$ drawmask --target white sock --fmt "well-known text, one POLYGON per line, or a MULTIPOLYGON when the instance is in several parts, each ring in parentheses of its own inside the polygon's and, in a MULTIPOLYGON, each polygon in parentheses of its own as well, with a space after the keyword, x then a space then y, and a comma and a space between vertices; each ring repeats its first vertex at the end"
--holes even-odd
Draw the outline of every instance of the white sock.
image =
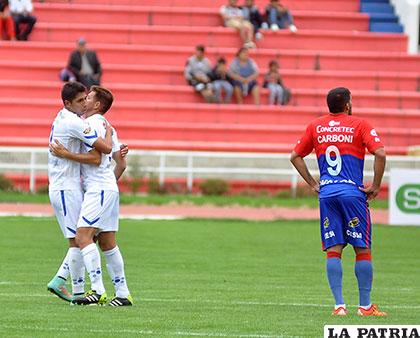
POLYGON ((76 247, 70 248, 68 253, 69 259, 69 265, 71 278, 72 282, 72 286, 73 294, 80 294, 84 293, 85 275, 85 268, 82 255, 80 249, 76 247))
POLYGON ((91 283, 91 289, 95 291, 101 296, 105 292, 105 288, 103 284, 102 278, 101 261, 99 251, 96 244, 92 243, 85 247, 86 248, 81 249, 81 253, 83 257, 84 264, 89 275, 91 283))
POLYGON ((367 305, 369 306, 360 306, 359 304, 359 307, 364 309, 365 310, 369 310, 371 306, 371 304, 367 305))
POLYGON ((110 250, 103 252, 105 256, 108 271, 115 289, 117 297, 126 298, 130 294, 127 286, 125 274, 124 269, 124 262, 120 251, 118 245, 116 247, 110 250))
POLYGON ((56 274, 56 277, 59 277, 65 280, 67 280, 68 277, 70 272, 69 268, 69 264, 70 248, 69 249, 63 261, 56 274))

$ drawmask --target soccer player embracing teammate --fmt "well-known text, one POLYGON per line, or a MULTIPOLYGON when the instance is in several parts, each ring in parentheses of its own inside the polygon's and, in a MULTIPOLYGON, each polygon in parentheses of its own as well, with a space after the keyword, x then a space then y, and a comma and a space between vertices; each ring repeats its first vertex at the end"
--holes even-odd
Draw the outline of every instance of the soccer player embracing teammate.
POLYGON ((341 257, 344 247, 348 244, 352 245, 356 255, 355 269, 359 290, 359 299, 358 316, 386 316, 385 312, 380 311, 376 305, 371 303, 370 296, 372 286, 373 272, 371 252, 371 244, 372 228, 368 202, 378 195, 385 167, 386 157, 384 147, 375 129, 365 120, 352 116, 352 104, 350 91, 346 88, 339 87, 331 90, 328 94, 327 99, 330 114, 312 121, 307 127, 306 131, 299 141, 291 155, 291 161, 304 180, 319 194, 320 214, 320 224, 322 247, 327 254, 326 270, 330 288, 335 299, 335 306, 332 315, 346 315, 347 311, 342 292, 342 268, 341 257), (371 186, 366 188, 363 184, 363 177, 364 159, 366 148, 374 157, 374 178, 371 186), (315 148, 320 174, 320 182, 316 181, 309 172, 303 158, 311 153, 315 148))
MULTIPOLYGON (((103 116, 110 108, 113 102, 113 95, 109 90, 98 86, 92 86, 88 95, 83 92, 85 120, 78 119, 85 124, 83 132, 84 138, 78 137, 71 137, 72 142, 81 141, 77 144, 82 147, 82 153, 76 146, 71 147, 54 136, 57 118, 53 125, 53 130, 50 140, 50 157, 64 163, 71 163, 75 166, 79 164, 78 182, 72 182, 75 187, 80 187, 80 173, 82 177, 84 194, 82 200, 78 199, 75 213, 79 212, 76 218, 71 219, 73 240, 79 249, 77 259, 71 259, 68 263, 73 284, 73 296, 70 300, 74 304, 80 305, 105 304, 107 297, 103 283, 100 254, 94 240, 96 239, 105 256, 108 270, 115 288, 116 294, 108 305, 115 306, 128 306, 133 304, 126 281, 123 258, 117 245, 115 235, 119 225, 119 194, 117 181, 127 167, 123 156, 127 149, 121 150, 116 133, 103 116), (91 290, 84 295, 79 293, 84 290, 84 271, 83 264, 87 271, 91 282, 91 290), (100 153, 96 151, 95 140, 100 140, 105 144, 100 153), (113 171, 111 165, 111 158, 117 163, 113 171), (77 263, 78 270, 71 267, 77 263), (74 275, 74 270, 81 271, 74 275), (73 228, 77 223, 77 231, 73 228)), ((66 212, 62 213, 62 208, 55 208, 58 220, 66 216, 66 212)), ((48 289, 60 296, 63 284, 58 291, 50 285, 56 278, 49 283, 48 289)), ((69 83, 64 86, 77 86, 81 84, 69 83)), ((61 205, 64 206, 65 200, 61 199, 61 205)), ((50 175, 50 182, 55 178, 50 175)), ((73 207, 71 200, 69 204, 73 207)))

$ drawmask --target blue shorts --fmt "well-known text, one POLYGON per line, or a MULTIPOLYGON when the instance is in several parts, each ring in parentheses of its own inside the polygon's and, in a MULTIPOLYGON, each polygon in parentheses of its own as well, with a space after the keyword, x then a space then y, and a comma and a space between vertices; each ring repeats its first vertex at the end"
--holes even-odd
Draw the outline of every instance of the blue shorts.
POLYGON ((251 93, 253 88, 258 85, 257 81, 255 80, 254 80, 250 82, 246 85, 239 81, 235 80, 233 80, 233 86, 236 87, 240 87, 242 92, 243 96, 247 96, 250 92, 251 93))
POLYGON ((362 197, 346 196, 335 196, 320 199, 320 225, 322 245, 322 249, 325 250, 333 246, 341 244, 345 245, 349 244, 355 247, 367 248, 371 248, 371 221, 369 209, 366 199, 362 197))

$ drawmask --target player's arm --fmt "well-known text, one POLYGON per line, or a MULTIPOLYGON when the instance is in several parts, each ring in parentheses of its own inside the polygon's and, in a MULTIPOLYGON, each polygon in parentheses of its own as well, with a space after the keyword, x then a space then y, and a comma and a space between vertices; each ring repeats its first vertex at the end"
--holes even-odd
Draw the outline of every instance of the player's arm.
POLYGON ((116 163, 114 170, 114 174, 117 181, 121 176, 126 168, 126 158, 125 160, 126 153, 126 151, 124 157, 123 155, 123 149, 125 152, 125 148, 128 152, 128 146, 124 145, 123 144, 121 148, 119 151, 115 151, 112 156, 114 160, 116 163))
POLYGON ((92 145, 93 147, 102 153, 106 154, 110 154, 112 151, 112 129, 110 125, 106 125, 106 130, 105 139, 101 138, 101 137, 96 139, 96 140, 92 145))
POLYGON ((293 150, 291 155, 290 160, 293 165, 302 177, 307 183, 307 184, 311 186, 314 191, 319 192, 319 184, 313 177, 310 173, 308 169, 306 164, 301 156, 294 151, 293 150))
POLYGON ((69 151, 57 140, 55 140, 55 144, 51 143, 49 147, 52 154, 58 157, 65 158, 69 160, 75 161, 80 163, 93 165, 98 166, 101 164, 101 153, 94 149, 86 153, 74 153, 69 151))
POLYGON ((360 190, 366 193, 368 201, 373 200, 379 193, 382 180, 385 169, 386 160, 386 156, 385 149, 382 147, 374 151, 374 176, 373 181, 371 186, 364 188, 359 187, 360 190))

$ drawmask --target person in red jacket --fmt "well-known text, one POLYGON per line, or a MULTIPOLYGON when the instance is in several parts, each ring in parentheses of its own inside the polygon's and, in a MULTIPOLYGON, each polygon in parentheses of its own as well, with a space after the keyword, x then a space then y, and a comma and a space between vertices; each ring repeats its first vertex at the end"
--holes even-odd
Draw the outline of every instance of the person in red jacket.
POLYGON ((15 32, 14 23, 12 16, 11 17, 10 12, 8 4, 8 0, 0 0, 0 39, 4 37, 9 40, 16 40, 15 32))

